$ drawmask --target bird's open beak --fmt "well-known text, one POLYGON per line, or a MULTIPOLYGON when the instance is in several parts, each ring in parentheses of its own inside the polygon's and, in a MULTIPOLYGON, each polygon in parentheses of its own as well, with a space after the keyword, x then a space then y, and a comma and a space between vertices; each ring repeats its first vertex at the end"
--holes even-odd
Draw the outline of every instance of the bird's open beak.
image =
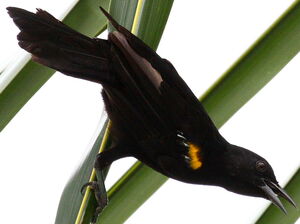
POLYGON ((264 192, 269 200, 275 205, 281 209, 286 215, 288 213, 279 199, 278 196, 280 196, 286 200, 296 208, 296 204, 292 199, 279 185, 272 182, 272 181, 267 180, 263 179, 264 185, 259 187, 264 191, 264 192))

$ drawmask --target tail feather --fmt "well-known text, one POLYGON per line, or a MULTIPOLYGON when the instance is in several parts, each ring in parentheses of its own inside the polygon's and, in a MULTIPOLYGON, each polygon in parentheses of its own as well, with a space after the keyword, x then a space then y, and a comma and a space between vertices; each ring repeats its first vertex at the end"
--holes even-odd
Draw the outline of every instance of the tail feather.
POLYGON ((31 53, 34 61, 52 68, 61 72, 67 75, 100 83, 106 83, 110 84, 114 82, 114 77, 109 75, 109 60, 110 44, 107 40, 89 38, 70 28, 45 11, 40 9, 39 8, 35 14, 22 9, 13 7, 8 7, 7 9, 10 16, 21 31, 18 35, 18 37, 20 47, 31 53))

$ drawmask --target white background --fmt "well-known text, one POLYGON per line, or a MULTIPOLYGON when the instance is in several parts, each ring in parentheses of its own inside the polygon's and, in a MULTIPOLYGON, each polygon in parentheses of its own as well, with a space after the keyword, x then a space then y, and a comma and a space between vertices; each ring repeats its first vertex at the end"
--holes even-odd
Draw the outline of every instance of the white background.
MULTIPOLYGON (((2 223, 54 223, 57 207, 61 193, 67 181, 87 152, 89 143, 96 129, 103 108, 99 85, 67 77, 56 73, 26 105, 0 134, 0 173, 1 179, 0 190, 1 194, 0 217, 2 223)), ((175 1, 169 20, 158 50, 159 54, 172 62, 197 96, 201 95, 282 13, 293 1, 289 0, 257 0, 245 1, 233 0, 197 1, 188 1, 175 1)), ((230 142, 250 149, 266 158, 272 165, 280 184, 284 185, 299 166, 299 158, 300 94, 300 57, 295 57, 276 77, 231 119, 222 127, 221 132, 230 142)), ((144 223, 206 223, 215 224, 219 223, 244 224, 253 223, 268 204, 266 200, 237 195, 216 187, 183 184, 177 181, 170 180, 128 220, 127 224, 144 223)), ((10 61, 16 61, 16 55, 23 54, 16 42, 17 30, 6 13, 5 7, 10 6, 22 7, 32 11, 36 8, 42 8, 59 18, 73 4, 71 0, 66 1, 34 1, 0 0, 0 23, 1 33, 0 50, 0 70, 10 61)), ((129 158, 114 163, 108 179, 109 186, 118 178, 134 160, 129 158)))

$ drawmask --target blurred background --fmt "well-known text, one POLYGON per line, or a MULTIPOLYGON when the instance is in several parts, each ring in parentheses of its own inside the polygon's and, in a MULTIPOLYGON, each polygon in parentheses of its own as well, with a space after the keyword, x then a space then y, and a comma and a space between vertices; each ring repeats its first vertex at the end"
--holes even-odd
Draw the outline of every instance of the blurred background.
MULTIPOLYGON (((0 217, 3 223, 42 223, 54 223, 56 211, 62 190, 70 177, 89 149, 90 141, 94 135, 103 109, 103 105, 100 93, 102 86, 56 73, 31 99, 0 134, 0 173, 1 179, 0 190, 1 194, 0 217)), ((221 74, 225 72, 254 41, 292 4, 293 0, 256 0, 248 1, 231 0, 195 1, 175 1, 164 33, 157 52, 172 63, 197 96, 203 94, 221 74)), ((220 130, 222 135, 230 142, 247 148, 266 158, 273 167, 280 184, 284 185, 299 167, 300 149, 299 133, 300 121, 300 87, 300 59, 299 54, 264 88, 230 119, 220 130)), ((220 188, 186 184, 173 180, 168 180, 134 215, 127 220, 126 224, 144 223, 206 223, 215 224, 219 223, 244 224, 253 223, 269 204, 266 200, 237 195, 220 188)), ((22 1, 18 0, 0 0, 0 27, 2 31, 0 46, 0 71, 27 54, 17 46, 16 36, 18 31, 4 9, 8 6, 14 6, 33 11, 37 8, 42 8, 58 18, 62 18, 69 9, 76 3, 72 0, 57 1, 33 0, 22 1)), ((135 160, 130 158, 120 160, 114 163, 108 177, 107 185, 111 186, 135 160)), ((107 32, 100 36, 106 38, 107 32)))

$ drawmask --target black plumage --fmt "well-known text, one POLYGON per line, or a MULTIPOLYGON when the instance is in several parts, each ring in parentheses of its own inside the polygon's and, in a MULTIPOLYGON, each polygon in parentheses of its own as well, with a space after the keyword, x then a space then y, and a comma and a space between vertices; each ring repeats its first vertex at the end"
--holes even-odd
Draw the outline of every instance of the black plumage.
MULTIPOLYGON (((36 14, 17 8, 9 7, 7 11, 21 31, 18 36, 19 46, 31 53, 34 61, 57 70, 67 75, 99 83, 103 86, 102 96, 111 122, 111 133, 113 140, 113 147, 97 156, 95 166, 98 172, 117 159, 127 156, 133 156, 155 170, 167 176, 187 183, 213 185, 220 186, 236 193, 252 196, 267 198, 284 211, 285 210, 277 196, 281 196, 294 205, 293 201, 279 186, 271 167, 265 159, 246 149, 228 143, 220 134, 203 107, 169 61, 162 58, 140 40, 119 24, 106 12, 102 8, 103 12, 117 30, 109 34, 108 40, 87 37, 73 30, 56 19, 45 11, 38 9, 36 14)), ((106 201, 98 195, 100 204, 106 201)))

